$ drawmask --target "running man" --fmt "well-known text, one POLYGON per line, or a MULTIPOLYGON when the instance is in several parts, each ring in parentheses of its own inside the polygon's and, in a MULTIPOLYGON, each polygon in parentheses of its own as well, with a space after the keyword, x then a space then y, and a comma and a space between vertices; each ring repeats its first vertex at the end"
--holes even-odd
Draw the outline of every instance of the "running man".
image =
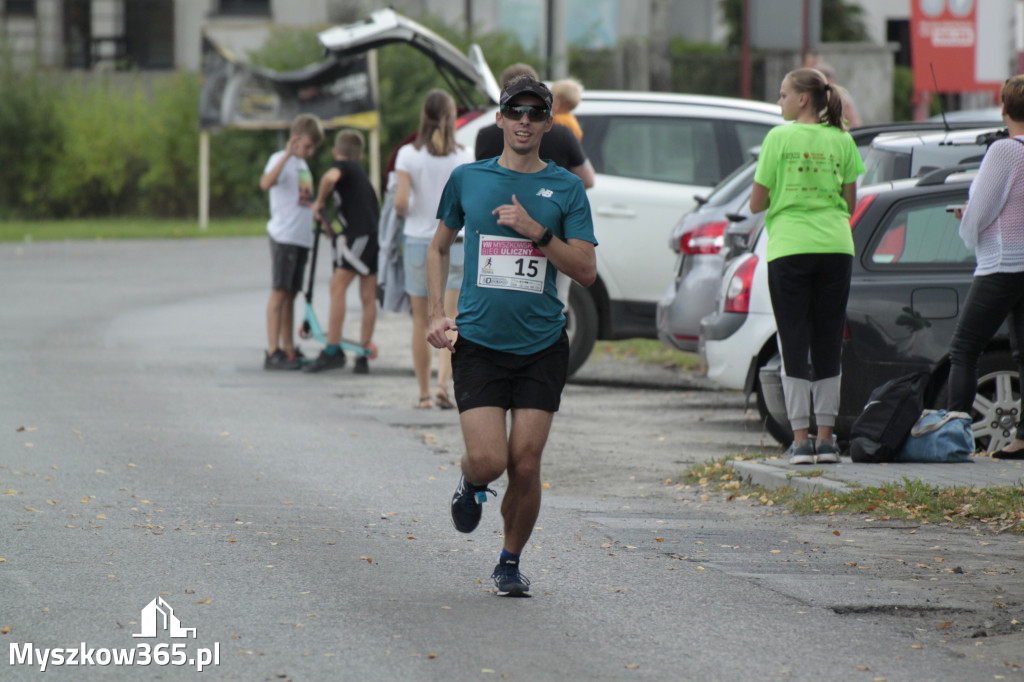
POLYGON ((448 181, 438 209, 439 226, 428 250, 428 340, 434 347, 452 350, 454 387, 466 449, 461 465, 462 475, 451 502, 452 523, 459 532, 470 533, 478 526, 487 494, 497 495, 486 486, 508 471, 508 486, 500 508, 504 522, 504 547, 492 576, 499 595, 528 596, 530 581, 519 572, 519 559, 539 515, 541 496, 540 460, 567 376, 569 347, 562 304, 558 299, 554 277, 559 270, 587 287, 596 280, 595 240, 589 203, 579 177, 538 156, 542 137, 552 127, 550 90, 535 78, 524 76, 511 80, 503 89, 496 121, 503 133, 504 145, 501 156, 457 167, 448 181), (446 316, 443 306, 450 247, 465 226, 465 269, 456 322, 446 316), (446 333, 459 332, 454 345, 446 333))

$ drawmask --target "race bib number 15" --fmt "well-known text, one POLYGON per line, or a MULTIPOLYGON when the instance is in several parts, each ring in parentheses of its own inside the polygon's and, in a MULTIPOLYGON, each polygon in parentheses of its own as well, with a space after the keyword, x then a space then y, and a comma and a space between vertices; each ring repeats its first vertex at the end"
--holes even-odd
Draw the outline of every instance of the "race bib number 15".
POLYGON ((486 288, 494 288, 543 294, 547 263, 547 258, 540 249, 535 248, 530 239, 493 236, 480 234, 477 285, 486 288))

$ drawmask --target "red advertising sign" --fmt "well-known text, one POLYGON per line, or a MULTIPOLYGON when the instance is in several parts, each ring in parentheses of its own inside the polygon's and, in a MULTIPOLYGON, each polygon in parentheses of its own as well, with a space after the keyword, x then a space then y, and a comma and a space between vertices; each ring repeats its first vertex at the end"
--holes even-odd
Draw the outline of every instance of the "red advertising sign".
POLYGON ((980 81, 978 77, 979 49, 979 29, 977 0, 913 0, 911 12, 911 51, 915 95, 925 92, 954 93, 999 90, 1003 82, 980 81), (933 66, 937 90, 932 77, 933 66))

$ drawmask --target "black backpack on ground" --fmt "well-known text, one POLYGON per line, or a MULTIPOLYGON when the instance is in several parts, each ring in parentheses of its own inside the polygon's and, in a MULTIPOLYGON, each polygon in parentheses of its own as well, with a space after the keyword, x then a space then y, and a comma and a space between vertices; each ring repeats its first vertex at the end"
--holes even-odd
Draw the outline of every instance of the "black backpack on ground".
POLYGON ((929 379, 929 373, 922 371, 892 379, 873 390, 867 403, 851 428, 850 455, 853 462, 874 463, 893 461, 923 410, 924 393, 929 379))

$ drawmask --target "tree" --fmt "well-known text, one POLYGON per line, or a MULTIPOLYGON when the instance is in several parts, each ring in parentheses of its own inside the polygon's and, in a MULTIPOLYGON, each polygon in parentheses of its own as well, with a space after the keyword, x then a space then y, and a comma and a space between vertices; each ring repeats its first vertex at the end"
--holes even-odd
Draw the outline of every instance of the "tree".
MULTIPOLYGON (((863 7, 844 0, 821 0, 821 14, 822 18, 821 37, 822 42, 860 42, 868 40, 868 33, 865 25, 863 7)), ((727 42, 730 47, 739 48, 741 41, 742 0, 721 0, 720 5, 726 23, 728 27, 727 42)))

